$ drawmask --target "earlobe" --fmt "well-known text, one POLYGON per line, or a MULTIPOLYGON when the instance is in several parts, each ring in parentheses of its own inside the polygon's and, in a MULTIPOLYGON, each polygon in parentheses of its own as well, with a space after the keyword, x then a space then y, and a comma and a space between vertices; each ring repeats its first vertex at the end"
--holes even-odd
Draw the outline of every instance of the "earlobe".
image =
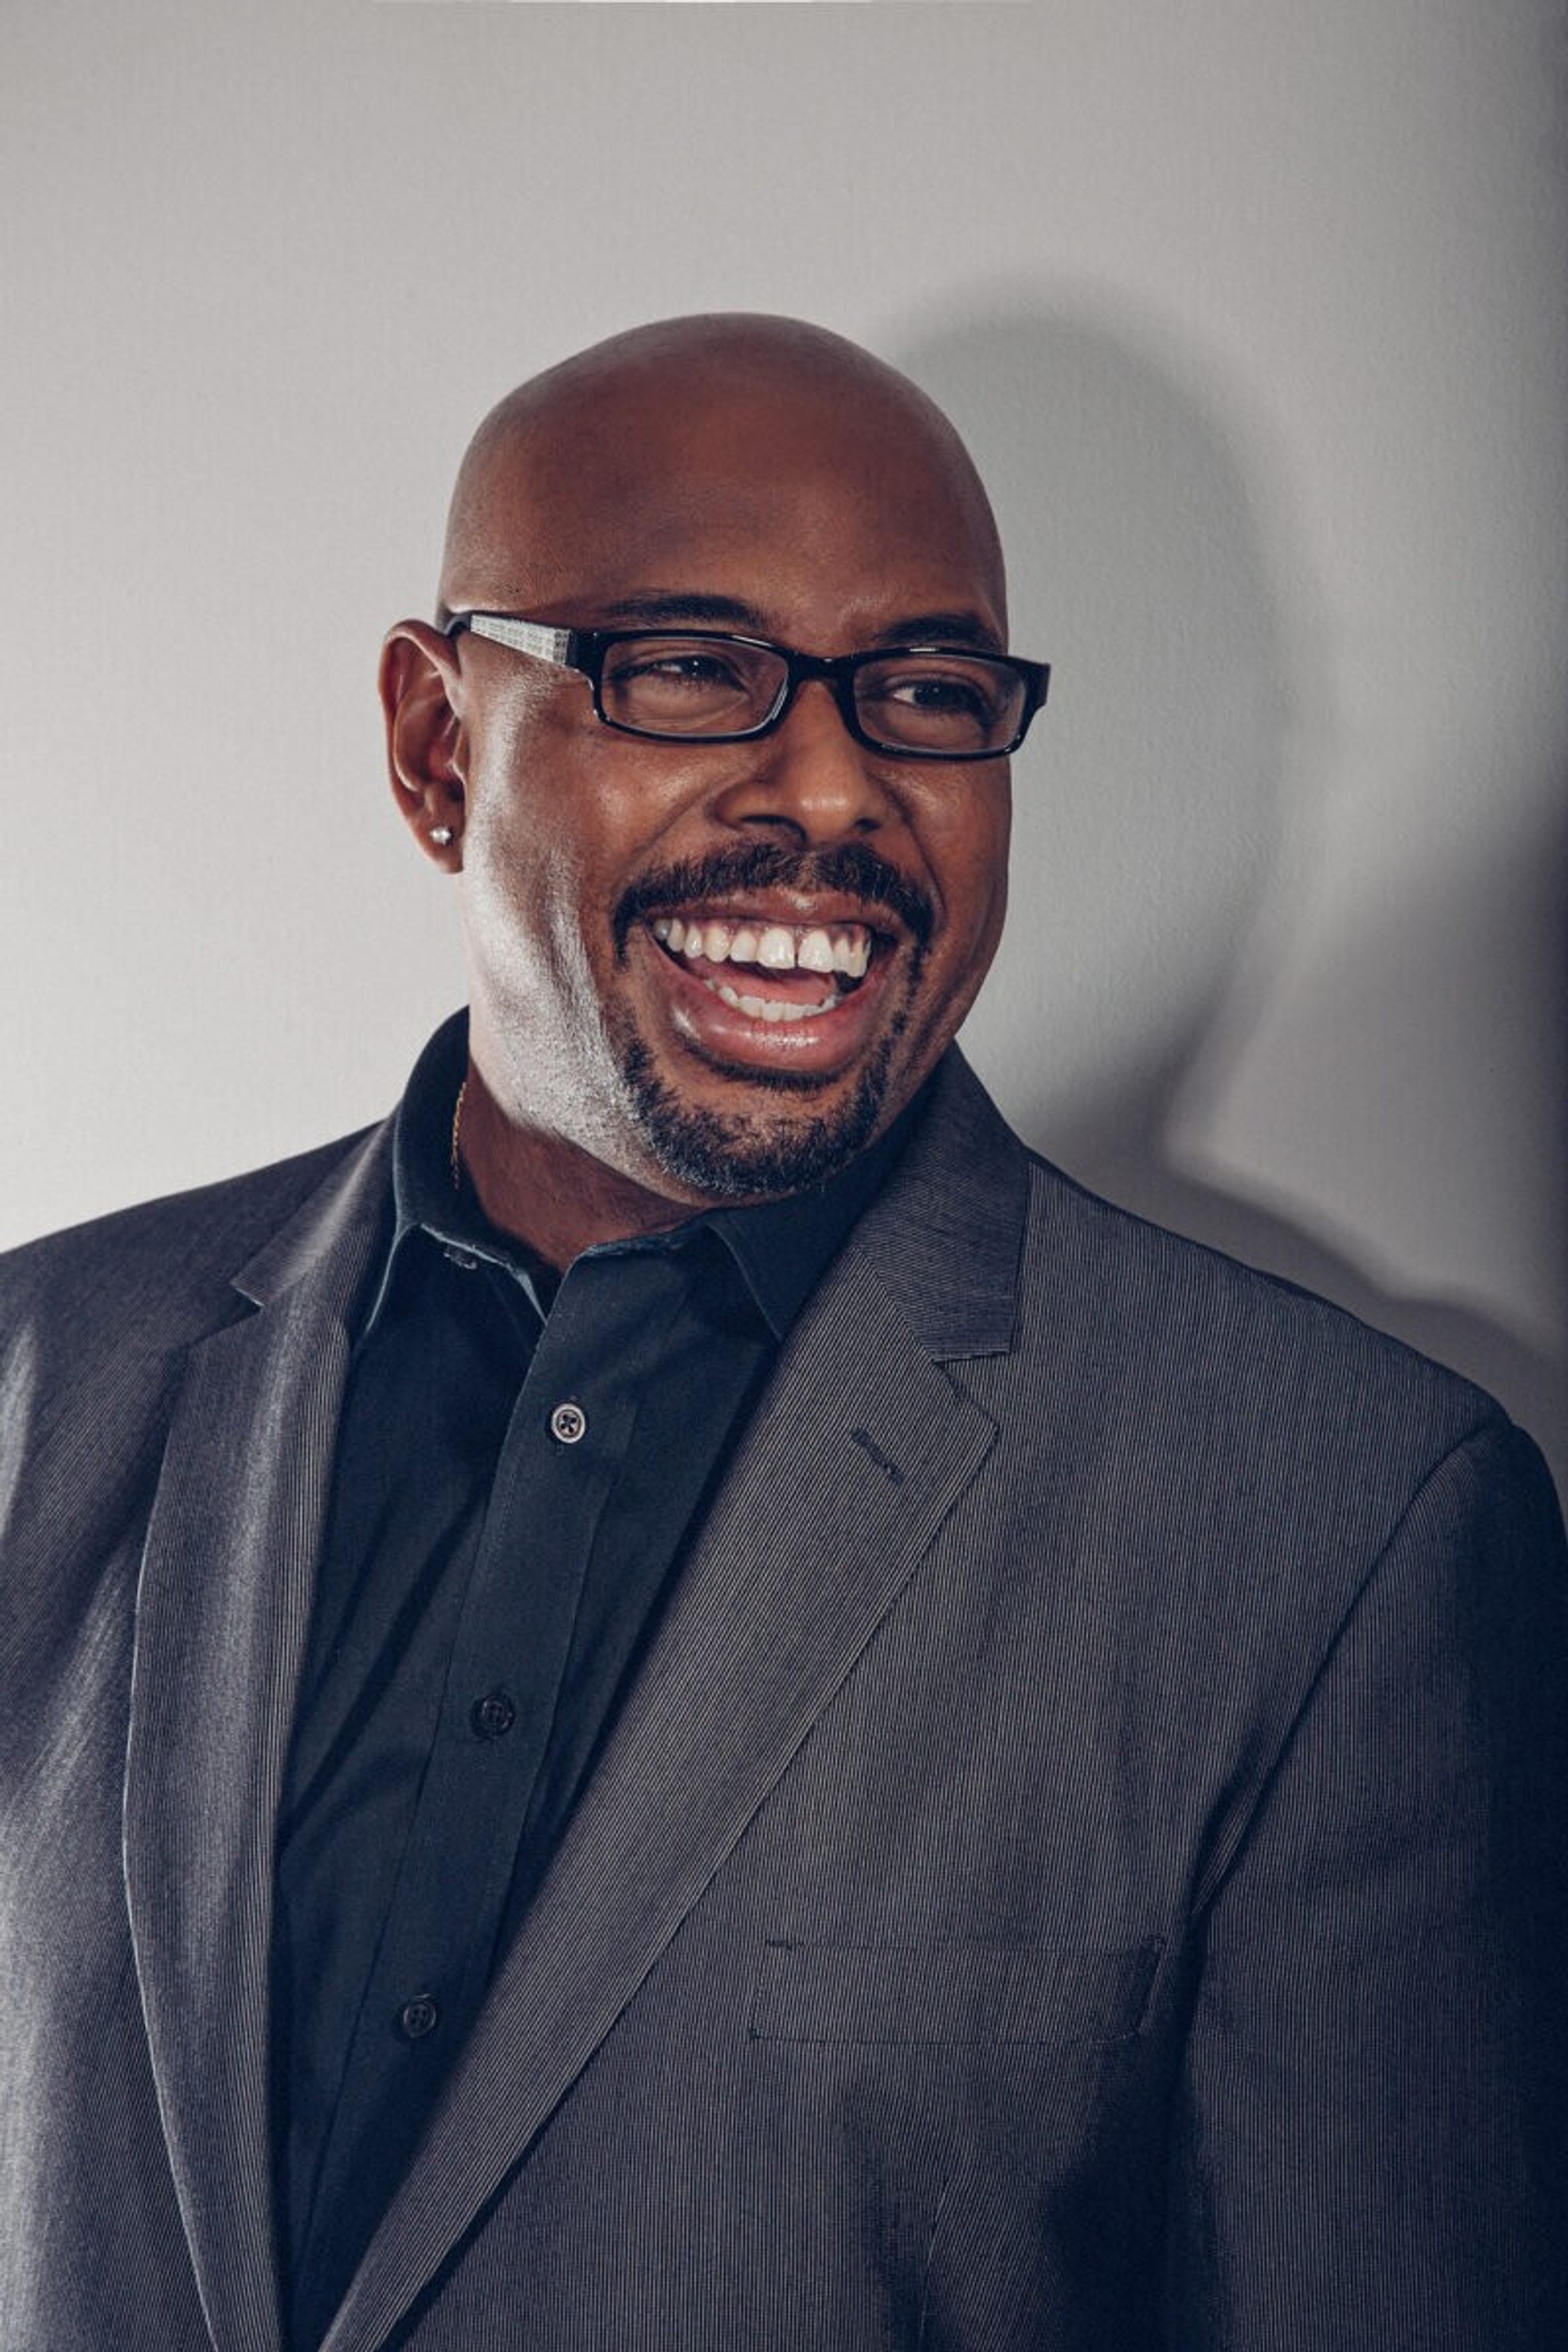
POLYGON ((394 625, 384 642, 378 684, 384 715, 389 777, 398 810, 425 854, 447 872, 460 870, 465 794, 466 738, 457 705, 461 694, 460 675, 449 639, 426 623, 409 620, 394 625))

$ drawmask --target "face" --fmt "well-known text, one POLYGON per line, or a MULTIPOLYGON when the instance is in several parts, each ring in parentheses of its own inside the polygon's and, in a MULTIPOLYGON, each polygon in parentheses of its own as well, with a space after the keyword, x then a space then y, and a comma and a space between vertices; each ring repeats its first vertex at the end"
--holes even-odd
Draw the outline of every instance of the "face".
MULTIPOLYGON (((819 1181, 863 1148, 912 1096, 956 1030, 991 962, 1003 920, 1009 808, 1007 764, 901 761, 855 743, 822 684, 804 687, 781 729, 754 743, 664 743, 616 733, 595 719, 588 680, 465 633, 455 641, 451 697, 463 794, 462 890, 475 1064, 509 1118, 681 1203, 775 1196, 819 1181)), ((630 411, 576 420, 572 446, 516 459, 496 496, 517 521, 490 534, 501 549, 447 586, 450 602, 574 626, 726 627, 823 655, 933 637, 1005 645, 1002 584, 985 513, 941 446, 869 405, 755 396, 661 408, 643 393, 630 411)))

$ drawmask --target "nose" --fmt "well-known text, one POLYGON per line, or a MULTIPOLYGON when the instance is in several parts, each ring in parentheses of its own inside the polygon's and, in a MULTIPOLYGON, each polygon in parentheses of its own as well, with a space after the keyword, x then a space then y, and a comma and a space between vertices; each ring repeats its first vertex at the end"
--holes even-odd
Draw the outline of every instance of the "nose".
POLYGON ((801 685, 782 723, 769 735, 731 748, 746 756, 716 797, 715 813, 726 824, 789 833, 804 846, 874 833, 893 820, 897 806, 885 780, 886 759, 853 740, 826 681, 809 680, 801 685))

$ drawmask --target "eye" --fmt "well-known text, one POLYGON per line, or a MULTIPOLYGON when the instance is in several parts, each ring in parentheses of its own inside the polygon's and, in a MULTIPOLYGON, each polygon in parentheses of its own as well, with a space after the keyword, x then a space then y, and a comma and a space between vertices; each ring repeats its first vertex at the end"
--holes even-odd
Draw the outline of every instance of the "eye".
POLYGON ((972 676, 941 672, 922 673, 905 678, 892 677, 879 680, 878 698, 936 716, 948 715, 970 719, 988 718, 994 700, 972 676))
POLYGON ((771 696, 777 691, 777 656, 725 636, 679 633, 650 633, 624 640, 608 648, 601 685, 604 715, 632 730, 669 737, 709 735, 739 736, 753 730, 765 715, 771 696))
POLYGON ((862 724, 873 738, 897 748, 974 756, 1006 742, 1017 688, 1010 672, 982 658, 933 650, 907 652, 865 667, 858 675, 857 692, 862 724))
POLYGON ((605 667, 605 681, 623 690, 722 692, 738 690, 744 683, 733 661, 711 651, 639 651, 633 646, 605 667))

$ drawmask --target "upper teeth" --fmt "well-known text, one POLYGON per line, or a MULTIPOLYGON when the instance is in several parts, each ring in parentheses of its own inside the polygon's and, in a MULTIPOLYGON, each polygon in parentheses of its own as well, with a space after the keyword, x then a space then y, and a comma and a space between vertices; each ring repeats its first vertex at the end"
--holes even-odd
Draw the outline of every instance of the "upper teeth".
POLYGON ((867 973, 871 954, 871 936, 862 926, 795 928, 780 925, 758 926, 718 920, 686 920, 678 917, 657 919, 651 926, 655 937, 673 952, 710 961, 753 964, 773 971, 803 970, 823 973, 837 972, 857 979, 867 973))

